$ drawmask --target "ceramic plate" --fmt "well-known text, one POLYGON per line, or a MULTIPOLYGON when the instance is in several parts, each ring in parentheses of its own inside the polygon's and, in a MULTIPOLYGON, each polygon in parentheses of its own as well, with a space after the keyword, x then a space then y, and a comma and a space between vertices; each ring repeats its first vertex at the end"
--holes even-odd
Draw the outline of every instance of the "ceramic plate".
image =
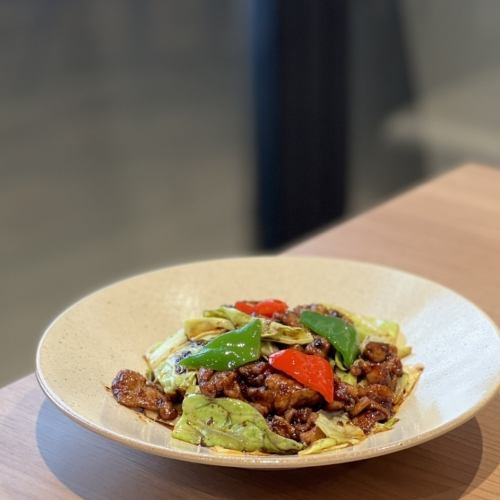
POLYGON ((407 273, 370 264, 334 259, 283 257, 263 257, 208 261, 164 269, 126 279, 87 296, 60 315, 48 328, 40 342, 37 354, 37 377, 46 395, 67 415, 85 427, 104 436, 143 451, 180 460, 225 466, 255 468, 295 468, 348 462, 386 454, 423 443, 447 432, 468 420, 493 397, 498 388, 500 349, 498 331, 491 319, 465 298, 440 285, 407 273), (328 453, 306 456, 222 454, 173 439, 169 429, 117 404, 107 389, 118 369, 129 368, 144 372, 145 366, 142 355, 146 348, 175 332, 186 318, 197 316, 203 310, 244 298, 280 298, 292 305, 316 302, 332 303, 365 314, 398 321, 413 352, 405 364, 423 363, 425 369, 416 389, 398 413, 400 421, 393 430, 371 436, 358 445, 328 453))

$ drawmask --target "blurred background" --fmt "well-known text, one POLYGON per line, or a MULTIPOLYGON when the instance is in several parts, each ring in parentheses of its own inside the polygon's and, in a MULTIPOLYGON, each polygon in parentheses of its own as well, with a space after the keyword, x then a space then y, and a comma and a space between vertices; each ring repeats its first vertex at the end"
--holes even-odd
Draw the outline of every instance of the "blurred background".
POLYGON ((0 0, 0 302, 0 386, 33 370, 36 342, 48 323, 60 311, 86 293, 113 280, 153 268, 196 259, 275 252, 324 226, 357 214, 407 187, 469 160, 500 165, 500 29, 500 3, 493 0, 379 0, 373 3, 360 0, 104 0, 0 0))

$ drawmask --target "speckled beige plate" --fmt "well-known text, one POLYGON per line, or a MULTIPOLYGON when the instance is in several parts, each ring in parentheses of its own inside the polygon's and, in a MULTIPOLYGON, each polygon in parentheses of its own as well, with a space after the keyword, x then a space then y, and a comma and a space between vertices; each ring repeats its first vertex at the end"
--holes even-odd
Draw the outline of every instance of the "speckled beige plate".
POLYGON ((202 262, 159 270, 128 279, 102 289, 83 299, 64 312, 50 325, 40 342, 37 354, 37 377, 46 395, 67 415, 82 425, 104 436, 147 452, 181 460, 217 465, 253 468, 295 468, 353 461, 390 453, 419 444, 443 434, 468 420, 494 396, 499 384, 500 345, 497 328, 489 318, 469 301, 440 285, 400 271, 359 262, 319 258, 263 257, 202 262), (400 322, 409 344, 413 346, 414 354, 404 361, 409 364, 422 363, 426 367, 416 389, 399 411, 400 421, 393 430, 372 436, 357 446, 317 455, 297 456, 223 454, 172 439, 170 430, 117 404, 105 388, 119 369, 126 367, 144 372, 142 354, 147 347, 173 333, 181 326, 184 319, 198 315, 202 310, 244 298, 281 297, 292 305, 315 302, 335 303, 355 311, 400 322))

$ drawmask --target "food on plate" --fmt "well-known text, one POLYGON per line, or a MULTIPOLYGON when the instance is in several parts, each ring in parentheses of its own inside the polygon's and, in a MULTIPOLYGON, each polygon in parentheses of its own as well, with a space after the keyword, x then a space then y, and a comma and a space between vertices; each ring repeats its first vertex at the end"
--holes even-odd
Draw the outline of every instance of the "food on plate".
POLYGON ((369 317, 334 306, 311 304, 291 308, 282 300, 271 299, 258 301, 240 301, 204 312, 202 317, 186 320, 182 329, 147 350, 145 357, 148 367, 145 376, 131 370, 119 370, 110 389, 118 403, 143 412, 156 420, 173 426, 173 437, 192 444, 243 452, 290 454, 311 454, 334 450, 359 443, 371 434, 391 429, 397 422, 396 411, 413 389, 422 371, 420 366, 403 366, 401 359, 411 353, 411 347, 405 346, 398 323, 369 317))

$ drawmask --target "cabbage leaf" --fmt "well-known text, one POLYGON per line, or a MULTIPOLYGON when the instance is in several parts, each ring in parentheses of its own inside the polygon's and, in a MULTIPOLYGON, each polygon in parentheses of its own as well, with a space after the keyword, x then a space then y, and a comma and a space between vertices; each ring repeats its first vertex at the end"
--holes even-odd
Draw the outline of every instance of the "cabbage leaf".
POLYGON ((197 386, 196 370, 190 370, 179 365, 179 361, 188 355, 195 353, 202 348, 202 343, 186 341, 185 335, 184 340, 180 345, 182 337, 179 332, 175 335, 165 340, 163 343, 157 344, 145 353, 145 358, 155 378, 159 383, 167 394, 172 394, 179 390, 187 393, 195 391, 197 386))
MULTIPOLYGON (((307 344, 313 341, 312 335, 306 328, 289 326, 270 320, 259 318, 262 324, 262 332, 261 339, 290 345, 299 344, 307 344)), ((235 329, 250 322, 255 318, 232 307, 223 306, 216 309, 204 311, 204 317, 209 318, 220 318, 225 319, 231 322, 235 329)))
POLYGON ((191 394, 184 399, 182 408, 183 412, 181 417, 175 426, 172 434, 174 438, 191 443, 195 445, 216 446, 241 451, 263 451, 282 454, 287 453, 294 453, 304 448, 302 444, 293 440, 283 437, 271 431, 264 418, 254 407, 243 401, 230 398, 218 398, 212 399, 200 394, 191 394))

